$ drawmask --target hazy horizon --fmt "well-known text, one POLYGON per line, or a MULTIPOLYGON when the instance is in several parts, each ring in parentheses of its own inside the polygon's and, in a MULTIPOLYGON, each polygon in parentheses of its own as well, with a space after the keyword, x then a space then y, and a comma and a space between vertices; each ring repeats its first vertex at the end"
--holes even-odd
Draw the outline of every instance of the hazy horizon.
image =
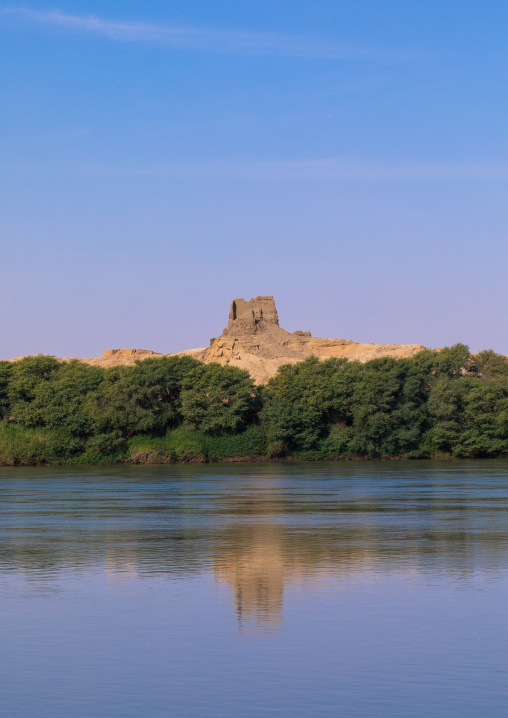
POLYGON ((1 114, 0 119, 0 246, 3 270, 0 295, 4 309, 0 345, 0 359, 35 353, 92 358, 111 348, 146 348, 164 353, 204 346, 225 327, 232 298, 274 295, 282 328, 311 331, 313 335, 379 343, 417 343, 434 348, 464 341, 474 352, 487 347, 508 355, 506 324, 508 241, 508 154, 506 77, 508 6, 454 0, 444 3, 394 0, 323 1, 295 4, 285 0, 249 0, 234 7, 230 2, 145 3, 138 0, 61 0, 55 4, 10 2, 0 5, 1 114))

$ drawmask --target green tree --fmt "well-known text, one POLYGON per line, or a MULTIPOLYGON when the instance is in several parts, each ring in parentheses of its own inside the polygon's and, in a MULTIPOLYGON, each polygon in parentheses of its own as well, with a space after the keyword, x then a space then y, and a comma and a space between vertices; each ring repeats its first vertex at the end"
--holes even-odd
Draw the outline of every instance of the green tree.
POLYGON ((116 367, 106 371, 99 395, 91 397, 87 404, 87 411, 92 420, 97 433, 106 434, 119 430, 123 437, 129 437, 139 433, 164 431, 181 423, 181 390, 185 377, 200 364, 190 357, 164 357, 155 359, 150 358, 137 362, 133 367, 116 367))
POLYGON ((281 366, 276 376, 269 380, 264 393, 264 405, 261 415, 261 420, 267 431, 269 443, 281 442, 289 451, 306 450, 316 448, 318 441, 326 436, 331 422, 343 422, 346 418, 353 385, 352 377, 357 371, 357 365, 353 364, 346 368, 347 360, 333 358, 321 362, 315 357, 309 357, 303 362, 281 366))
POLYGON ((30 383, 24 382, 24 366, 21 377, 16 373, 17 384, 12 381, 12 385, 23 398, 14 402, 11 411, 12 417, 18 422, 28 426, 40 426, 63 430, 74 436, 85 437, 91 434, 93 429, 92 424, 84 408, 91 395, 98 392, 103 376, 104 370, 98 367, 93 367, 76 360, 59 364, 55 368, 48 370, 38 375, 36 383, 33 379, 33 374, 29 376, 30 383))
POLYGON ((508 383, 504 381, 487 383, 480 378, 474 377, 463 377, 458 381, 445 377, 440 378, 432 390, 428 404, 429 411, 434 421, 427 438, 430 453, 440 452, 459 457, 476 457, 499 456, 508 453, 508 383))
POLYGON ((10 406, 9 391, 9 385, 13 367, 15 365, 11 362, 5 361, 0 361, 0 419, 7 415, 10 406))
POLYGON ((490 349, 488 350, 483 350, 473 357, 474 363, 474 371, 485 381, 490 381, 502 378, 508 378, 508 357, 496 353, 490 349))
POLYGON ((435 353, 435 375, 440 376, 445 375, 451 378, 454 377, 456 378, 468 372, 474 368, 474 359, 471 355, 468 347, 463 344, 459 343, 450 347, 446 347, 435 353))
POLYGON ((44 391, 44 385, 51 381, 63 365, 54 357, 42 355, 26 357, 14 363, 9 382, 9 392, 10 414, 14 420, 27 426, 44 426, 44 409, 43 401, 34 406, 34 401, 39 393, 44 391))
POLYGON ((182 403, 181 411, 185 423, 209 433, 236 432, 241 431, 249 424, 255 421, 259 404, 260 394, 248 372, 234 367, 212 363, 207 365, 199 364, 185 376, 181 395, 182 403))

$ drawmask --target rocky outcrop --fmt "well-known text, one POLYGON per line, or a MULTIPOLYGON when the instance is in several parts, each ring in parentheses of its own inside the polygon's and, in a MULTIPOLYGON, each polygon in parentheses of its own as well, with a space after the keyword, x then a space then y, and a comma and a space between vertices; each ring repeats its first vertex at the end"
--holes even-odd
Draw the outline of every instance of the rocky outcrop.
POLYGON ((286 363, 296 363, 310 356, 315 356, 321 359, 333 357, 342 357, 363 362, 380 357, 409 357, 425 348, 421 345, 395 345, 363 344, 343 339, 326 339, 312 337, 310 331, 298 331, 291 333, 280 327, 277 312, 273 296, 260 296, 250 300, 236 299, 232 302, 228 324, 220 337, 212 339, 208 348, 200 355, 196 354, 196 358, 206 363, 213 362, 235 366, 248 370, 257 383, 264 383, 277 372, 279 366, 286 363))
MULTIPOLYGON (((341 357, 362 362, 381 357, 391 357, 395 358, 410 357, 425 348, 421 345, 413 344, 363 344, 343 339, 328 339, 312 337, 309 331, 296 331, 292 333, 281 328, 273 296, 259 296, 247 301, 242 298, 234 299, 231 305, 227 326, 219 337, 211 339, 209 347, 188 350, 164 356, 191 356, 204 363, 217 362, 223 365, 237 366, 248 371, 257 383, 264 383, 277 373, 278 368, 283 364, 300 362, 311 355, 321 359, 341 357)), ((114 349, 105 351, 101 357, 79 360, 92 365, 106 367, 125 365, 134 365, 136 361, 148 358, 159 358, 165 355, 150 350, 132 349, 114 349)))

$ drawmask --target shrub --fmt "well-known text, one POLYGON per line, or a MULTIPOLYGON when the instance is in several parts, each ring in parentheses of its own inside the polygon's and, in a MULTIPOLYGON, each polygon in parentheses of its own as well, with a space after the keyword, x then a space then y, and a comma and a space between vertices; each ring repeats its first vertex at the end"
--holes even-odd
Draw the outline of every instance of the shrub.
POLYGON ((182 414, 184 422, 207 433, 241 432, 250 423, 255 421, 259 403, 259 392, 248 372, 237 368, 212 363, 207 365, 198 365, 188 373, 183 382, 182 399, 182 414))

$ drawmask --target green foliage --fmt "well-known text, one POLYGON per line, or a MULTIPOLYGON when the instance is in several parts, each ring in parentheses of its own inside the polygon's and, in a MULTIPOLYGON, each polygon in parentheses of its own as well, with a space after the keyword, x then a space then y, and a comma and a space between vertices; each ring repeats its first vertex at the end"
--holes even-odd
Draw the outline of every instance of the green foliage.
POLYGON ((173 462, 199 462, 205 460, 205 435, 201 432, 180 428, 168 431, 165 435, 140 435, 132 437, 127 444, 128 459, 137 463, 151 462, 158 460, 173 462))
POLYGON ((361 374, 355 384, 351 406, 351 417, 348 423, 350 427, 347 454, 371 457, 419 455, 419 446, 428 422, 426 403, 429 379, 410 358, 398 360, 387 358, 371 360, 363 366, 361 374))
POLYGON ((429 356, 425 362, 422 358, 419 365, 410 360, 378 359, 362 364, 335 359, 320 362, 313 357, 299 364, 281 367, 278 374, 267 385, 261 419, 267 430, 270 445, 274 444, 277 454, 282 454, 282 447, 303 457, 332 456, 390 456, 418 452, 422 431, 426 429, 427 415, 425 408, 426 391, 429 381, 429 356), (424 373, 419 366, 425 366, 424 373))
POLYGON ((204 444, 204 454, 208 460, 217 461, 235 457, 253 457, 266 456, 268 452, 268 447, 265 429, 258 425, 251 425, 241 432, 234 434, 212 435, 205 435, 204 444))
POLYGON ((474 363, 467 346, 459 343, 451 347, 446 347, 440 350, 437 354, 435 362, 435 370, 437 375, 445 375, 449 377, 457 377, 465 373, 471 368, 474 363))
POLYGON ((82 451, 82 444, 73 437, 63 430, 54 431, 45 429, 35 429, 0 421, 0 465, 30 465, 60 463, 70 463, 72 459, 82 451))
POLYGON ((491 349, 479 352, 474 358, 474 369, 478 375, 486 381, 491 381, 495 379, 504 379, 508 378, 508 358, 504 356, 497 354, 491 349))
MULTIPOLYGON (((266 427, 269 443, 279 442, 290 451, 313 448, 318 440, 326 435, 330 423, 342 420, 346 413, 352 390, 351 378, 357 369, 357 365, 347 365, 345 360, 331 359, 321 362, 312 356, 299 364, 281 366, 275 377, 268 382, 263 398, 264 404, 261 414, 261 422, 266 427)), ((283 449, 279 446, 278 451, 282 453, 283 449)))
POLYGON ((306 459, 414 457, 485 457, 508 456, 508 359, 488 349, 473 356, 463 344, 436 351, 423 351, 409 359, 378 358, 363 364, 334 358, 322 361, 312 357, 298 364, 282 366, 265 387, 256 387, 247 372, 218 364, 203 365, 188 357, 165 357, 137 362, 135 366, 106 369, 89 366, 77 361, 64 362, 42 355, 13 362, 0 362, 0 464, 147 462, 218 461, 241 457, 264 457, 279 460, 291 455, 306 459))
POLYGON ((26 426, 61 429, 76 437, 87 437, 93 432, 92 422, 86 411, 85 406, 90 397, 98 392, 102 380, 103 370, 75 361, 67 363, 50 362, 46 364, 40 360, 52 358, 36 357, 39 370, 44 366, 45 370, 35 374, 30 363, 31 358, 24 359, 18 363, 22 367, 15 366, 12 396, 13 401, 10 413, 13 420, 26 426), (28 387, 22 381, 28 369, 30 380, 28 387), (22 366, 26 361, 29 366, 22 366))
POLYGON ((496 456, 508 453, 506 438, 506 393, 508 389, 508 360, 487 350, 473 358, 465 345, 460 344, 435 352, 426 350, 409 359, 376 359, 363 364, 311 359, 296 365, 282 367, 266 387, 261 419, 267 430, 270 452, 274 458, 287 452, 296 454, 302 458, 355 457, 379 458, 400 456, 421 457, 437 455, 466 456, 496 456))
POLYGON ((195 360, 189 357, 163 357, 159 359, 148 359, 137 362, 135 366, 117 368, 106 370, 99 395, 91 396, 87 404, 87 411, 98 431, 102 433, 120 431, 123 437, 128 437, 141 433, 163 431, 181 422, 181 397, 182 383, 187 375, 201 365, 195 360))
POLYGON ((39 355, 38 356, 26 357, 14 363, 9 379, 8 397, 11 405, 10 413, 14 420, 27 426, 39 426, 43 423, 38 415, 37 408, 34 402, 39 392, 54 376, 61 366, 54 357, 39 355))
POLYGON ((486 383, 479 378, 465 377, 458 381, 452 380, 448 377, 441 377, 432 390, 428 401, 429 410, 434 420, 427 437, 430 453, 441 452, 454 456, 469 457, 484 457, 508 454, 508 382, 486 383))
POLYGON ((259 392, 247 371, 232 367, 212 363, 207 365, 199 364, 186 375, 183 382, 182 399, 182 415, 185 423, 209 433, 239 432, 256 419, 256 412, 259 406, 259 392))
POLYGON ((97 456, 102 457, 114 456, 117 454, 122 452, 125 446, 126 442, 119 431, 113 431, 109 433, 94 434, 86 443, 86 450, 88 455, 93 459, 94 451, 97 456))
POLYGON ((15 425, 2 421, 0 424, 0 465, 14 466, 19 465, 33 465, 47 462, 47 455, 49 455, 47 437, 42 432, 15 425))
POLYGON ((9 384, 14 364, 6 361, 0 361, 0 420, 5 416, 10 406, 9 393, 9 384))
POLYGON ((147 456, 149 461, 156 457, 162 460, 166 459, 172 462, 186 462, 217 461, 238 457, 266 456, 267 452, 266 432, 259 425, 252 425, 240 433, 232 434, 208 434, 202 431, 183 427, 171 430, 164 435, 139 435, 128 440, 127 451, 130 460, 144 460, 147 456))

